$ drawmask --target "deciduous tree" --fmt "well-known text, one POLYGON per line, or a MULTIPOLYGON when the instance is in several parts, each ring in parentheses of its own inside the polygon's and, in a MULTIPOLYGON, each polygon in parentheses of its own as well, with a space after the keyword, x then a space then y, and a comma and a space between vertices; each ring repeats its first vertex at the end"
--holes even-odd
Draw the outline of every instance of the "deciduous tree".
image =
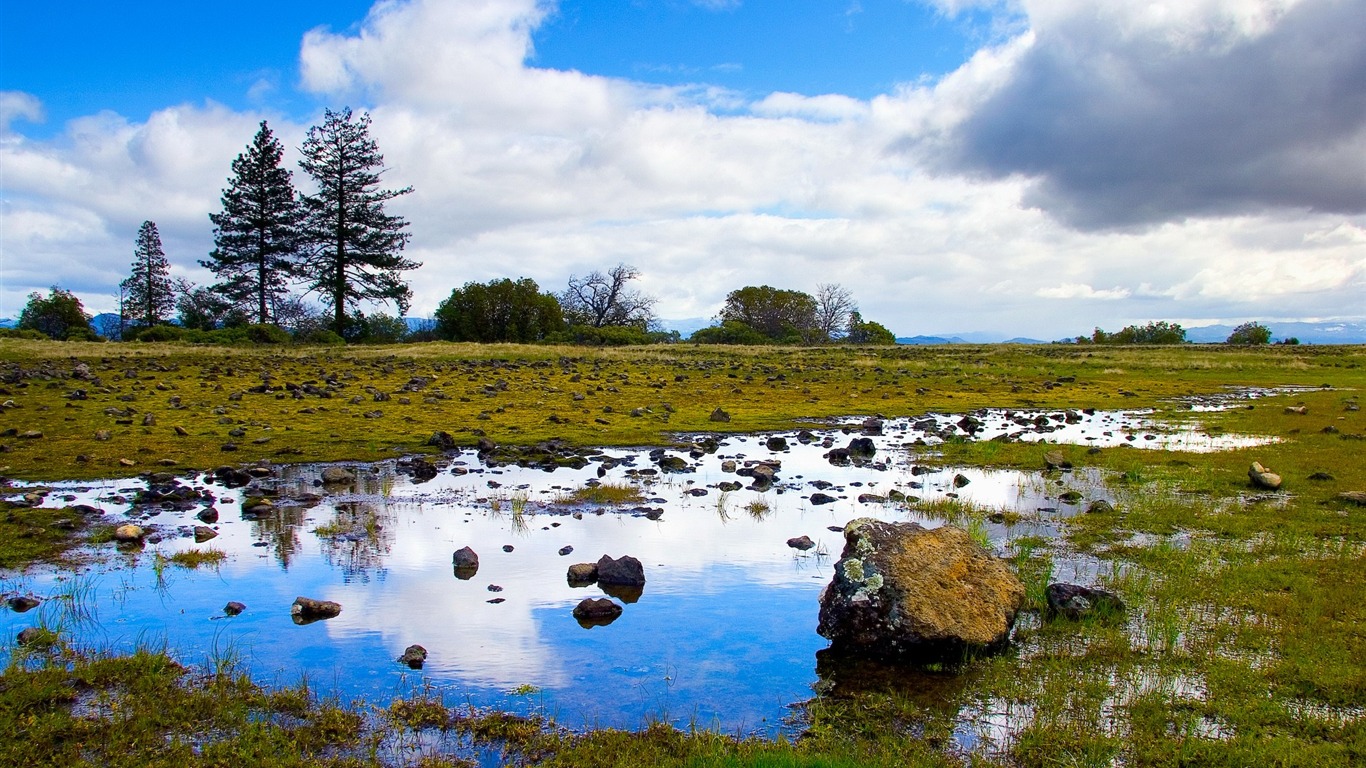
POLYGON ((604 274, 595 270, 583 278, 571 277, 567 289, 559 298, 567 321, 572 324, 596 327, 615 326, 631 326, 646 330, 655 320, 653 309, 657 298, 629 288, 627 284, 639 277, 639 271, 631 265, 619 264, 604 274))
POLYGON ((788 342, 812 341, 819 333, 816 324, 817 302, 811 295, 799 291, 778 289, 766 285, 762 286, 749 286, 730 292, 718 317, 718 321, 740 323, 757 331, 773 341, 788 342))
POLYGON ((821 330, 831 340, 842 338, 851 331, 852 317, 859 309, 850 290, 838 284, 828 283, 818 285, 814 298, 816 303, 815 320, 815 327, 821 330))
POLYGON ((436 336, 453 341, 498 342, 539 342, 563 327, 564 321, 560 303, 553 294, 541 292, 537 284, 528 277, 513 281, 509 279, 493 280, 486 284, 471 282, 456 290, 436 309, 436 336))
POLYGON ((1226 344, 1237 345, 1264 345, 1269 343, 1271 338, 1271 331, 1267 326, 1254 322, 1248 322, 1237 326, 1226 340, 1226 344))
POLYGON ((304 214, 303 239, 310 251, 305 259, 308 290, 317 292, 331 311, 333 331, 341 335, 347 328, 347 310, 364 301, 394 301, 401 315, 407 310, 412 293, 401 273, 419 267, 421 263, 401 257, 409 238, 406 219, 385 213, 384 203, 411 192, 413 188, 381 189, 379 185, 384 160, 369 132, 370 116, 364 113, 354 118, 349 108, 336 112, 326 109, 322 125, 311 127, 303 145, 300 166, 313 179, 318 191, 301 197, 304 214))
POLYGON ((54 339, 87 338, 94 334, 90 324, 90 317, 85 313, 82 303, 74 294, 54 285, 46 298, 36 291, 28 295, 28 301, 19 318, 18 328, 38 331, 54 339))
POLYGON ((220 280, 212 289, 233 305, 249 309, 255 323, 272 323, 271 309, 299 271, 301 210, 293 188, 291 171, 280 166, 284 149, 263 120, 253 142, 231 163, 232 176, 222 194, 222 212, 209 215, 214 226, 215 249, 201 265, 212 270, 220 280))

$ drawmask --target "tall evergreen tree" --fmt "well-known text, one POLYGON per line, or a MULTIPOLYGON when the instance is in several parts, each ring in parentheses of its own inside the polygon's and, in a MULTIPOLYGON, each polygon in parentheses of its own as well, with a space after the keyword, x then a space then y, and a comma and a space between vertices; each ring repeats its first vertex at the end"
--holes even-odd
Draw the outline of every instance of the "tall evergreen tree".
POLYGON ((146 220, 140 227, 137 237, 131 275, 120 283, 125 292, 124 311, 136 325, 148 327, 162 323, 169 319, 175 311, 176 288, 169 271, 170 266, 163 250, 158 230, 154 222, 146 220))
POLYGON ((400 255, 410 236, 403 231, 408 221, 384 213, 384 203, 412 191, 411 187, 384 190, 378 187, 384 159, 369 134, 370 116, 363 113, 355 119, 348 107, 339 112, 326 110, 322 126, 312 126, 301 149, 303 157, 299 164, 317 184, 317 194, 300 196, 304 211, 303 236, 312 252, 306 257, 308 289, 317 292, 332 311, 334 332, 342 335, 347 322, 347 309, 364 300, 395 301, 401 314, 407 310, 412 293, 400 274, 421 265, 400 255))
POLYGON ((300 209, 292 183, 292 173, 280 165, 284 149, 263 120, 253 142, 231 164, 233 176, 222 195, 222 212, 209 216, 214 226, 215 249, 201 265, 212 270, 220 280, 212 289, 233 305, 249 312, 259 324, 272 322, 271 309, 287 288, 288 282, 298 272, 300 209))

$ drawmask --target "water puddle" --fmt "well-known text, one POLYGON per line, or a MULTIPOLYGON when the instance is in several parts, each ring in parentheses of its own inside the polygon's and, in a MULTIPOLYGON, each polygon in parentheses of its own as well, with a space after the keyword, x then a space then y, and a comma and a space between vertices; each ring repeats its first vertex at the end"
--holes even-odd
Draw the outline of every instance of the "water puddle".
MULTIPOLYGON (((0 611, 0 637, 7 642, 29 625, 59 626, 83 643, 118 651, 163 643, 185 662, 243 662, 261 682, 288 685, 305 678, 314 689, 382 704, 425 685, 449 703, 546 714, 569 727, 637 727, 654 720, 747 733, 778 733, 800 703, 838 676, 816 663, 827 642, 816 634, 818 599, 844 543, 840 528, 858 516, 939 526, 943 521, 915 508, 985 510, 978 529, 1003 553, 1018 536, 1056 538, 1063 519, 1108 496, 1100 473, 1088 470, 1049 473, 924 467, 916 453, 955 435, 1169 448, 1193 440, 1193 427, 1160 431, 1142 413, 990 411, 970 415, 847 423, 773 435, 702 438, 693 448, 591 452, 523 467, 468 450, 426 462, 344 466, 355 479, 323 485, 324 465, 278 466, 256 478, 194 475, 152 485, 144 477, 52 486, 44 505, 88 504, 119 522, 135 521, 150 531, 145 548, 121 551, 81 574, 37 573, 0 580, 0 592, 46 598, 34 611, 0 611), (647 584, 638 592, 573 585, 565 577, 570 564, 596 562, 602 555, 635 557, 643 563, 647 584), (572 614, 578 602, 605 592, 625 609, 611 624, 585 627, 572 614), (296 595, 336 602, 343 608, 335 618, 299 624, 290 613, 296 595), (640 498, 613 505, 582 501, 576 494, 593 487, 638 489, 640 498), (170 559, 179 552, 224 552, 219 565, 187 570, 170 559), (411 643, 427 649, 426 665, 416 671, 396 660, 411 643), (466 546, 479 555, 477 572, 454 569, 451 556, 466 546), (812 548, 793 549, 788 539, 809 536, 812 548), (778 466, 771 485, 755 465, 778 466), (239 615, 224 614, 229 600, 245 604, 239 615)), ((1090 581, 1097 563, 1063 557, 1054 564, 1058 577, 1090 581)), ((992 717, 983 717, 977 738, 994 741, 992 717)))

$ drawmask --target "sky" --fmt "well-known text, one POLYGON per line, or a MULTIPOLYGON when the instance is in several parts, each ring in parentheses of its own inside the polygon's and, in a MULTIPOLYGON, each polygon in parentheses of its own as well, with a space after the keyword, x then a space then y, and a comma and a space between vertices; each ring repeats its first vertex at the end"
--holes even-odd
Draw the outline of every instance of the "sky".
POLYGON ((838 283, 851 290, 864 315, 903 336, 971 332, 1053 339, 1162 319, 1187 325, 1366 318, 1366 0, 511 0, 322 0, 130 3, 0 0, 0 317, 16 317, 30 292, 58 285, 78 294, 90 312, 114 310, 141 222, 156 221, 175 275, 206 285, 214 276, 198 264, 214 247, 211 223, 235 158, 265 119, 285 145, 297 186, 308 189, 296 149, 327 107, 367 111, 386 164, 384 184, 415 189, 389 206, 410 221, 414 315, 429 315, 452 290, 470 281, 528 277, 558 293, 572 277, 629 263, 665 319, 712 318, 732 290, 754 284, 814 292, 820 283, 838 283))

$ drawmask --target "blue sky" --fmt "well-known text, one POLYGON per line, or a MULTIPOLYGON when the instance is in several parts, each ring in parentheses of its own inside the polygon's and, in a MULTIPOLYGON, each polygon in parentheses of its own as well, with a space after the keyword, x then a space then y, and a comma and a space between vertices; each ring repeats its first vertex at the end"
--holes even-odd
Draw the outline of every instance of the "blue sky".
POLYGON ((15 315, 29 292, 57 284, 77 292, 94 312, 113 308, 139 224, 156 220, 176 275, 204 284, 213 277, 197 265, 213 246, 210 224, 231 165, 264 119, 294 153, 326 106, 369 110, 392 185, 415 187, 392 207, 410 220, 414 314, 429 314, 451 289, 471 280, 528 277, 556 292, 573 276, 633 263, 665 318, 711 318, 732 289, 762 283, 806 291, 834 281, 852 290, 865 315, 905 335, 980 331, 1051 339, 1158 319, 1197 325, 1262 320, 1362 319, 1366 265, 1366 0, 559 0, 325 0, 101 3, 3 1, 0 5, 0 316, 15 315))

